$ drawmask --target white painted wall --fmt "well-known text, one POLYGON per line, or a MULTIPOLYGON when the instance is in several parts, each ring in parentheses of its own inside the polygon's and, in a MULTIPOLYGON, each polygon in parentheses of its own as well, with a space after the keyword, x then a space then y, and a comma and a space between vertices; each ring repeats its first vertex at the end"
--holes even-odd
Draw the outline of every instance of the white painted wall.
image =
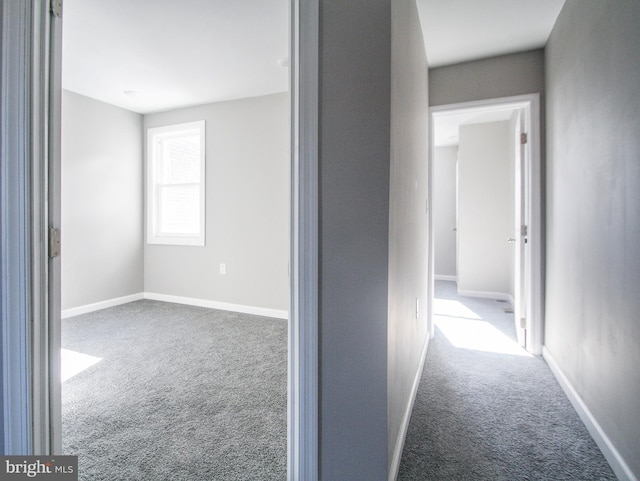
POLYGON ((111 299, 137 294, 143 292, 143 249, 142 116, 138 114, 67 91, 62 92, 62 255, 62 309, 65 310, 111 299))
POLYGON ((288 277, 289 243, 289 109, 288 93, 217 103, 148 115, 143 119, 145 128, 202 120, 206 122, 206 247, 153 245, 144 245, 145 274, 144 281, 145 291, 156 294, 178 296, 245 306, 287 311, 289 303, 288 277), (219 274, 220 263, 226 264, 226 275, 219 274))
POLYGON ((506 241, 511 235, 512 220, 510 206, 512 199, 510 168, 509 163, 513 161, 509 149, 509 121, 464 125, 460 127, 458 158, 458 288, 461 293, 493 293, 506 294, 510 291, 512 245, 506 241))
POLYGON ((456 231, 452 230, 456 227, 457 158, 458 145, 438 147, 434 149, 433 170, 434 180, 433 191, 434 238, 435 258, 435 276, 444 276, 449 277, 456 276, 456 231))
POLYGON ((151 115, 145 117, 65 90, 63 97, 62 260, 62 309, 71 313, 80 312, 91 305, 146 292, 243 307, 275 310, 275 315, 288 310, 289 179, 288 126, 288 93, 214 104, 151 115), (143 158, 144 126, 157 126, 201 119, 207 120, 207 246, 203 248, 178 246, 146 246, 143 237, 143 197, 144 185, 143 158), (219 263, 226 263, 227 275, 219 275, 219 263))
POLYGON ((640 479, 640 296, 640 116, 638 27, 640 23, 640 2, 633 0, 567 0, 552 32, 546 49, 548 150, 547 175, 546 309, 545 342, 546 348, 590 414, 628 469, 627 474, 617 465, 619 479, 640 479))

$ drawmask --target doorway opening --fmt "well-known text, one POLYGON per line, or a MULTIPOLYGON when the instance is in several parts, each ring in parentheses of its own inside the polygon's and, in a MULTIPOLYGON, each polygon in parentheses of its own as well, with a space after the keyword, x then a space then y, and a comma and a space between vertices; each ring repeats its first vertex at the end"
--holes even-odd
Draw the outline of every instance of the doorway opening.
POLYGON ((543 327, 542 312, 542 235, 539 94, 529 95, 431 107, 431 167, 434 177, 431 219, 435 234, 432 255, 434 259, 434 279, 456 281, 459 295, 491 298, 512 303, 517 340, 530 354, 540 355, 542 351, 543 327))
MULTIPOLYGON (((143 72, 129 88, 104 84, 105 78, 88 78, 131 104, 95 97, 72 82, 63 66, 62 233, 64 243, 62 269, 62 317, 71 317, 141 302, 158 307, 158 301, 181 304, 179 317, 200 323, 206 308, 279 319, 275 322, 279 341, 278 416, 278 480, 286 473, 286 452, 287 312, 290 301, 288 267, 289 256, 290 134, 288 52, 288 4, 277 2, 280 48, 277 56, 260 60, 279 73, 279 86, 213 97, 206 101, 189 100, 191 92, 187 86, 162 94, 167 78, 193 65, 178 63, 173 71, 146 77, 145 71, 154 71, 154 59, 174 54, 175 37, 134 62, 143 72), (205 246, 151 245, 144 239, 146 174, 143 154, 147 129, 202 120, 206 122, 206 228, 205 246), (146 107, 159 92, 160 97, 177 99, 182 105, 146 107), (79 257, 79 248, 94 252, 87 257, 102 262, 104 270, 79 257), (107 227, 101 236, 88 238, 86 228, 98 232, 100 225, 107 227), (92 220, 77 220, 84 210, 92 220), (93 296, 101 288, 109 295, 93 296), (85 279, 94 270, 93 284, 85 279), (124 256, 116 260, 114 248, 124 256), (128 292, 116 292, 129 284, 128 292), (107 208, 99 213, 93 206, 107 208)), ((237 35, 228 16, 252 23, 245 7, 223 7, 223 19, 209 18, 211 5, 191 12, 190 22, 185 23, 184 5, 155 2, 152 9, 147 5, 148 24, 136 22, 147 35, 151 24, 159 24, 165 29, 180 28, 181 37, 189 38, 201 61, 211 63, 212 48, 197 53, 198 47, 213 44, 198 37, 196 26, 237 35)), ((141 6, 70 2, 65 5, 64 37, 75 19, 83 34, 98 35, 101 21, 113 20, 116 30, 130 45, 130 56, 143 49, 145 38, 128 35, 141 6), (73 17, 79 7, 83 14, 94 9, 92 18, 73 17)), ((154 345, 153 333, 166 328, 168 333, 177 333, 184 327, 168 324, 167 310, 147 327, 125 325, 103 332, 103 340, 116 337, 109 350, 72 352, 76 359, 90 356, 95 363, 66 382, 75 383, 81 377, 106 368, 109 354, 136 329, 147 330, 147 342, 154 345)), ((178 370, 181 360, 177 356, 163 379, 204 363, 192 362, 178 370)), ((106 45, 117 40, 107 34, 104 49, 88 47, 95 56, 111 60, 106 45)), ((202 341, 212 324, 226 324, 225 320, 211 318, 200 334, 191 333, 192 339, 202 341)), ((183 437, 194 431, 204 418, 193 416, 186 421, 183 437)), ((246 348, 241 366, 253 352, 256 359, 248 364, 259 370, 258 353, 246 348)), ((228 56, 228 45, 238 45, 231 39, 221 46, 225 58, 215 58, 221 65, 228 56)), ((196 389, 187 389, 194 394, 188 404, 203 407, 196 389)), ((211 75, 204 83, 222 83, 223 74, 211 75)), ((228 379, 229 389, 218 389, 211 396, 233 391, 234 379, 228 379)), ((124 58, 119 73, 132 74, 138 67, 128 68, 124 58)), ((207 361, 218 354, 209 347, 196 349, 202 354, 208 351, 207 361)), ((228 360, 241 354, 230 348, 221 358, 228 360)), ((129 403, 136 409, 148 403, 142 395, 138 401, 129 403)), ((61 429, 54 427, 54 446, 59 446, 61 429)), ((147 371, 156 369, 151 362, 135 363, 147 371)), ((230 63, 242 70, 239 51, 230 63)), ((253 72, 245 72, 243 80, 261 79, 253 72)), ((267 13, 257 20, 263 29, 268 19, 267 13)), ((97 329, 111 324, 112 320, 97 321, 97 329)), ((232 328, 247 321, 238 314, 236 321, 232 328)), ((208 420, 224 415, 209 412, 208 420)), ((148 346, 140 338, 137 350, 148 346)), ((185 355, 195 350, 185 345, 185 355)), ((165 40, 172 36, 165 33, 158 38, 165 40)), ((163 394, 156 392, 157 401, 162 401, 163 394)), ((142 418, 136 432, 146 424, 142 418)), ((267 3, 261 2, 260 9, 268 9, 267 3)), ((186 50, 177 60, 185 61, 186 50)), ((226 424, 228 432, 239 432, 226 424)), ((70 337, 63 334, 63 345, 70 337)))
MULTIPOLYGON (((11 352, 11 363, 4 363, 5 382, 12 386, 4 411, 12 413, 10 431, 5 437, 5 448, 14 453, 60 454, 61 450, 60 293, 60 257, 56 254, 60 223, 60 120, 62 48, 62 2, 18 0, 6 4, 16 8, 10 17, 12 29, 7 30, 7 39, 22 47, 6 49, 7 58, 15 68, 9 69, 16 84, 2 83, 2 94, 12 93, 7 98, 30 96, 31 102, 17 102, 9 117, 2 117, 2 125, 20 128, 21 166, 32 162, 31 190, 24 182, 16 184, 15 194, 23 200, 32 199, 33 258, 30 264, 25 261, 25 250, 20 242, 10 243, 12 256, 21 263, 19 273, 25 279, 23 293, 32 295, 32 302, 25 294, 17 306, 25 315, 16 318, 12 340, 22 347, 11 352), (24 55, 30 46, 34 48, 29 56, 24 55), (15 93, 11 89, 13 84, 20 87, 15 93)), ((317 479, 318 468, 317 384, 317 274, 317 208, 317 187, 318 61, 319 12, 316 0, 303 3, 293 0, 287 22, 290 44, 291 163, 290 228, 291 241, 290 274, 288 409, 288 479, 317 479)), ((29 227, 22 218, 19 232, 29 227)))

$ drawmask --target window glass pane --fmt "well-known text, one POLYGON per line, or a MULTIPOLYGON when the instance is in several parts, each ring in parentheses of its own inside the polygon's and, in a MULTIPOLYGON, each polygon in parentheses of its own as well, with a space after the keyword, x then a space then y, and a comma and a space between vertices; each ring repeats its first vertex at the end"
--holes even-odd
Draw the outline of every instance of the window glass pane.
POLYGON ((198 134, 169 137, 165 137, 161 142, 161 169, 160 184, 196 183, 200 181, 199 177, 200 173, 200 139, 198 134))
POLYGON ((176 234, 189 235, 196 235, 200 234, 200 187, 197 185, 171 185, 167 186, 159 186, 159 204, 158 235, 176 234))
POLYGON ((151 128, 147 132, 147 205, 147 243, 152 244, 205 246, 205 237, 204 198, 206 189, 205 182, 205 157, 204 153, 205 121, 197 121, 188 123, 151 128))

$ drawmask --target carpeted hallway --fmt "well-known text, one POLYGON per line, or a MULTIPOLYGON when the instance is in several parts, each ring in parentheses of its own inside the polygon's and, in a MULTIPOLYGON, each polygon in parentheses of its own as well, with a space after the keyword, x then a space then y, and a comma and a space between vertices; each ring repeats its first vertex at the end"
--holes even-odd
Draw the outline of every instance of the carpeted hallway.
POLYGON ((94 364, 63 382, 63 453, 79 455, 79 479, 88 481, 113 480, 159 481, 168 480, 193 481, 281 481, 286 478, 287 321, 188 306, 145 300, 63 320, 63 348, 72 351, 66 357, 94 364))
POLYGON ((491 300, 457 297, 454 282, 438 281, 436 285, 436 300, 434 308, 437 334, 430 344, 424 369, 408 431, 397 481, 414 481, 423 480, 446 481, 589 480, 616 480, 615 476, 542 358, 532 357, 516 345, 512 314, 504 312, 507 304, 491 300))

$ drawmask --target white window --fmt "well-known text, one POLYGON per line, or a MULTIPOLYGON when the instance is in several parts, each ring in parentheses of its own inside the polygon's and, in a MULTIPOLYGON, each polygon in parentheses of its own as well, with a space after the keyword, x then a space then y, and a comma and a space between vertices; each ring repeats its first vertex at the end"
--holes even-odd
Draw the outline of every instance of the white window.
POLYGON ((199 121, 183 124, 147 129, 147 244, 160 244, 204 246, 205 242, 205 121, 199 121))

